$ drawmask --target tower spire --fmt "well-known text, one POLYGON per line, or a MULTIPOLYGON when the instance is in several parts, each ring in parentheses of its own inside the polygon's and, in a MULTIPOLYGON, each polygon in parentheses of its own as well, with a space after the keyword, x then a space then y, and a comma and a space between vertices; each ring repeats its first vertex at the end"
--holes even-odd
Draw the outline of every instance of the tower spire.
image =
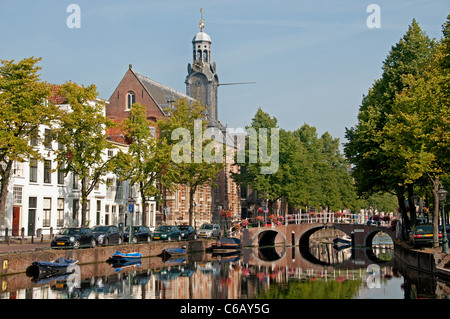
POLYGON ((203 16, 203 10, 201 7, 200 11, 201 15, 201 19, 199 25, 200 31, 203 32, 203 28, 205 27, 203 16))

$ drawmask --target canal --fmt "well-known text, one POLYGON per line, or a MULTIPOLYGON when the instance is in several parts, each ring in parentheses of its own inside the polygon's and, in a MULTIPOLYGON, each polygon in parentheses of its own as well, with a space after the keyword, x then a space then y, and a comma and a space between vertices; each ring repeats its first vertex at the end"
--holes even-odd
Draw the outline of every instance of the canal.
POLYGON ((253 299, 257 298, 270 299, 389 299, 446 298, 450 297, 450 284, 429 276, 415 272, 396 262, 393 256, 393 248, 388 237, 380 236, 374 239, 374 247, 353 249, 341 244, 337 245, 328 239, 318 235, 310 241, 310 256, 305 259, 298 257, 297 247, 268 247, 264 249, 244 249, 239 253, 227 255, 218 255, 202 252, 167 260, 159 267, 151 266, 156 264, 161 265, 161 257, 143 258, 141 262, 121 268, 115 268, 106 262, 89 265, 80 265, 75 273, 67 277, 38 280, 25 274, 14 275, 3 282, 0 299, 253 299), (355 259, 355 256, 369 256, 369 259, 355 259))

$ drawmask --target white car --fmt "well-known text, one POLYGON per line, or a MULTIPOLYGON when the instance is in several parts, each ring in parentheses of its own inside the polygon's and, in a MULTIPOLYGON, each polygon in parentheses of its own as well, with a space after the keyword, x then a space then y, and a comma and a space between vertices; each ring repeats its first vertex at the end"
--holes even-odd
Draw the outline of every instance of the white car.
POLYGON ((200 239, 200 237, 205 237, 210 238, 215 237, 219 238, 221 230, 220 229, 220 225, 218 224, 203 224, 197 231, 197 235, 200 239))

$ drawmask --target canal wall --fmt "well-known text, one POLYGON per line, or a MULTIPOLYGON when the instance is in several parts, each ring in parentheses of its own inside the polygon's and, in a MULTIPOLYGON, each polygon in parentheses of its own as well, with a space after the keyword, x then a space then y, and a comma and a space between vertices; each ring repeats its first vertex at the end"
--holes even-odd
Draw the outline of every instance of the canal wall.
POLYGON ((22 273, 25 273, 27 268, 35 261, 52 261, 62 257, 70 259, 78 260, 78 265, 84 265, 105 262, 115 251, 119 251, 123 253, 140 252, 143 258, 156 256, 162 252, 164 248, 176 248, 186 246, 187 253, 204 251, 211 245, 211 240, 201 239, 202 240, 175 242, 154 242, 138 244, 111 246, 90 248, 73 250, 74 249, 54 249, 50 248, 42 249, 38 249, 33 251, 8 253, 0 255, 0 276, 10 275, 22 273))
POLYGON ((415 270, 436 276, 445 280, 450 280, 450 270, 447 266, 450 258, 450 254, 445 254, 440 252, 414 249, 411 249, 407 243, 399 241, 396 241, 394 245, 394 252, 396 261, 399 261, 403 263, 408 267, 415 270))

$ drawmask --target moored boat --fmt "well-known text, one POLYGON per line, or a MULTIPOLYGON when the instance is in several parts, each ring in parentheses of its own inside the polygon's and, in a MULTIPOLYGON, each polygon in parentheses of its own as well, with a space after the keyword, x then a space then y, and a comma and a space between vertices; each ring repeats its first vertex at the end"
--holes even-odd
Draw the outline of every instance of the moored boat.
POLYGON ((175 256, 183 255, 187 253, 186 249, 182 248, 165 248, 158 256, 162 257, 164 261, 166 261, 175 256))
POLYGON ((211 248, 213 249, 213 252, 227 252, 235 250, 239 250, 241 247, 241 243, 240 239, 233 237, 224 237, 211 244, 211 248))
POLYGON ((27 274, 33 277, 41 279, 50 277, 59 276, 65 275, 74 272, 73 266, 78 262, 78 260, 74 260, 63 258, 65 257, 61 257, 51 262, 45 261, 37 261, 33 262, 31 266, 27 270, 27 274))
POLYGON ((345 235, 346 236, 339 236, 334 239, 333 240, 334 243, 349 244, 353 243, 352 242, 351 238, 349 236, 345 235))
POLYGON ((139 260, 142 256, 142 254, 138 252, 128 253, 122 253, 118 251, 116 251, 110 258, 109 260, 113 262, 124 262, 135 261, 139 260))

